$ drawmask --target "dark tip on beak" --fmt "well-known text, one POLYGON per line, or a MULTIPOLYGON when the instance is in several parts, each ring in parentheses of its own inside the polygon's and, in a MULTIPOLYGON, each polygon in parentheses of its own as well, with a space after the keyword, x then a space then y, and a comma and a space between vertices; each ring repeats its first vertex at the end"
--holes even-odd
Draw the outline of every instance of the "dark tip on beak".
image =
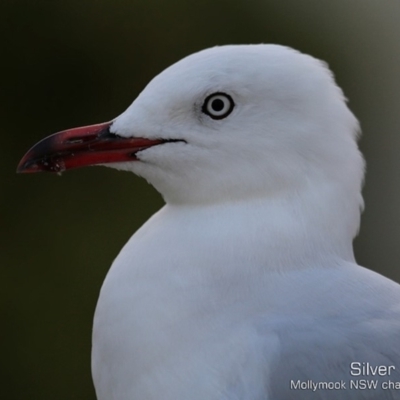
POLYGON ((21 160, 17 168, 17 173, 31 173, 43 171, 60 172, 66 169, 78 166, 79 162, 74 164, 73 160, 78 161, 84 152, 85 154, 94 152, 97 144, 115 140, 117 135, 110 133, 111 122, 101 124, 71 129, 59 132, 41 140, 28 151, 21 160))

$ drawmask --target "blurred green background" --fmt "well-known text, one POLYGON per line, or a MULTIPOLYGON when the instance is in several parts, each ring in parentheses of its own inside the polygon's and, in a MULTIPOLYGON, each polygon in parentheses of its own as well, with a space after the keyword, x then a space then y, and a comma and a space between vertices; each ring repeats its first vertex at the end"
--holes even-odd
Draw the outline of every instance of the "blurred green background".
POLYGON ((111 120, 126 108, 154 75, 187 54, 218 44, 271 42, 288 45, 327 61, 350 100, 350 107, 361 121, 363 136, 360 145, 367 159, 368 171, 364 193, 366 204, 360 235, 354 243, 358 262, 400 282, 400 133, 400 43, 400 2, 396 0, 210 0, 196 1, 174 0, 71 0, 67 1, 31 0, 2 0, 0 4, 1 78, 0 212, 1 280, 1 388, 0 399, 63 399, 95 399, 90 373, 90 350, 92 317, 101 284, 114 257, 133 232, 164 203, 159 195, 143 181, 130 174, 103 168, 89 168, 65 173, 61 176, 47 174, 15 175, 16 165, 27 149, 41 138, 65 128, 111 120))

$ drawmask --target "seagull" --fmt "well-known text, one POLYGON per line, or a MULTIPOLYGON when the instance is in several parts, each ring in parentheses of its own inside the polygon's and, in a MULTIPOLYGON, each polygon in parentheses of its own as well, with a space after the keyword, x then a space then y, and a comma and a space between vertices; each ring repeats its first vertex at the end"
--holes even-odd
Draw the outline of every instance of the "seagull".
POLYGON ((206 400, 400 399, 400 285, 356 263, 351 242, 358 233, 363 203, 361 192, 365 166, 363 157, 358 148, 359 123, 347 106, 346 100, 326 63, 280 44, 218 46, 192 54, 166 69, 152 80, 126 111, 110 122, 62 131, 39 141, 21 160, 17 172, 32 173, 42 171, 58 172, 88 165, 104 165, 131 172, 146 179, 164 198, 166 204, 133 235, 115 260, 102 286, 94 317, 92 359, 92 373, 98 400, 206 400))

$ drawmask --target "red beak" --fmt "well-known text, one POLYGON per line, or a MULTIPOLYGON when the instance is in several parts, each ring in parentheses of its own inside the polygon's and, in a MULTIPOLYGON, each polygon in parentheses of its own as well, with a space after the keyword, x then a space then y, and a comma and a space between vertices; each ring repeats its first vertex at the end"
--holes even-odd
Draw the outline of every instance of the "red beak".
POLYGON ((136 153, 141 150, 169 141, 176 141, 174 140, 165 140, 157 139, 153 140, 142 138, 125 138, 117 135, 110 132, 111 122, 106 123, 76 128, 63 131, 54 134, 42 140, 32 147, 24 156, 18 165, 17 172, 24 173, 31 173, 43 171, 60 172, 69 169, 90 165, 121 162, 137 160, 136 153))

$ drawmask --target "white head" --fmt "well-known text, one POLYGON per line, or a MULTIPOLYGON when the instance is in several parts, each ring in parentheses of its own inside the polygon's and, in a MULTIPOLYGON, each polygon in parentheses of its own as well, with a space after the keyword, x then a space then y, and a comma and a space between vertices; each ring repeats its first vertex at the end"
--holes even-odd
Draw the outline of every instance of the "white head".
MULTIPOLYGON (((116 137, 178 140, 149 146, 135 153, 138 160, 107 164, 116 168, 132 171, 148 180, 170 204, 209 204, 256 199, 283 202, 293 199, 304 208, 299 213, 303 216, 308 206, 310 216, 317 215, 327 229, 339 219, 344 221, 346 230, 352 238, 358 229, 360 209, 362 205, 361 188, 365 164, 356 143, 359 127, 356 119, 347 107, 342 91, 336 84, 326 64, 292 49, 277 45, 236 45, 211 48, 189 56, 168 68, 152 80, 127 110, 113 121, 109 129, 116 137), (219 101, 212 103, 212 94, 218 94, 219 101), (218 111, 218 106, 226 106, 226 110, 218 111)), ((38 168, 37 156, 32 165, 33 154, 42 156, 40 169, 46 169, 48 142, 54 146, 55 139, 50 138, 35 152, 28 153, 21 165, 23 170, 38 168)), ((74 131, 72 141, 67 130, 57 136, 67 138, 69 148, 76 143, 76 133, 87 132, 81 128, 74 131)), ((53 159, 53 170, 60 165, 53 159)), ((65 152, 70 159, 74 154, 65 152)))
POLYGON ((332 74, 325 63, 287 47, 276 45, 236 45, 211 48, 189 56, 168 68, 153 79, 127 110, 114 121, 110 131, 124 137, 134 137, 182 139, 186 142, 175 142, 149 148, 136 155, 142 162, 117 163, 115 167, 132 171, 145 178, 158 189, 168 202, 191 203, 227 201, 256 196, 273 196, 281 192, 301 190, 303 186, 325 181, 341 187, 360 205, 360 191, 363 175, 363 160, 356 143, 359 126, 357 120, 347 107, 342 91, 335 83, 332 74), (213 119, 203 111, 205 100, 213 93, 227 94, 234 102, 232 112, 224 118, 213 119))

